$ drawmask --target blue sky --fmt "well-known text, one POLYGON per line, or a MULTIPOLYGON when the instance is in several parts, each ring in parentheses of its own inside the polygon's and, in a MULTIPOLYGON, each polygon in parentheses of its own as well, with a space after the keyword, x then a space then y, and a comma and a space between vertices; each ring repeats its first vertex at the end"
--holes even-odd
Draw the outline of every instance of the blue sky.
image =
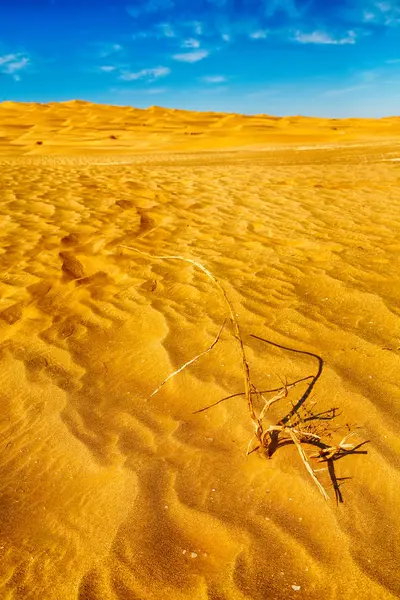
POLYGON ((35 101, 43 102, 82 99, 95 102, 142 107, 158 105, 174 108, 236 112, 251 114, 302 115, 331 117, 400 115, 400 0, 82 0, 0 0, 0 100, 35 101))

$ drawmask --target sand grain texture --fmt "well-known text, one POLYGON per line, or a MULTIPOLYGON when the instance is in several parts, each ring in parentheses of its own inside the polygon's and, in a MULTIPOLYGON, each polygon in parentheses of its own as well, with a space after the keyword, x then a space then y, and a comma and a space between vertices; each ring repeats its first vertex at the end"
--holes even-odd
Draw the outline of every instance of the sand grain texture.
MULTIPOLYGON (((255 600, 297 598, 328 600, 343 598, 391 600, 399 597, 400 373, 400 211, 399 120, 330 122, 289 119, 255 118, 151 109, 147 111, 69 103, 40 106, 0 104, 1 149, 0 170, 0 391, 2 407, 0 422, 0 597, 5 600, 255 600), (307 474, 293 445, 282 447, 270 460, 245 452, 252 429, 245 402, 240 396, 196 416, 193 411, 243 389, 239 354, 228 328, 215 349, 149 397, 169 373, 210 345, 227 313, 220 294, 205 276, 186 263, 149 259, 120 247, 133 246, 146 253, 183 256, 203 262, 225 286, 238 313, 255 381, 260 388, 271 388, 316 371, 311 359, 268 347, 250 337, 251 333, 322 355, 326 365, 312 398, 321 410, 340 406, 339 422, 359 425, 357 440, 369 440, 367 455, 350 456, 336 463, 345 503, 337 508, 327 474, 319 475, 333 500, 326 503, 307 474), (336 144, 332 127, 345 129, 348 142, 336 144), (139 136, 138 127, 151 131, 139 136)), ((273 405, 270 420, 280 419, 283 410, 273 405)))

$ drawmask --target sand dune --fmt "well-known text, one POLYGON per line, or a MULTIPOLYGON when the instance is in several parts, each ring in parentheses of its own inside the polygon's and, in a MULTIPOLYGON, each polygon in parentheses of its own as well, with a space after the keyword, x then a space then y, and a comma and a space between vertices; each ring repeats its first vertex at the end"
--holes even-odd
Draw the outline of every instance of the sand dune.
POLYGON ((164 152, 218 150, 252 146, 257 149, 283 143, 292 144, 314 143, 347 144, 357 141, 394 141, 400 137, 400 118, 395 117, 377 120, 357 119, 338 120, 297 117, 275 117, 267 115, 245 116, 237 114, 211 113, 200 113, 163 108, 155 106, 145 110, 128 107, 113 107, 105 105, 95 105, 82 101, 68 101, 70 102, 45 104, 0 102, 0 155, 41 155, 73 153, 98 154, 144 153, 164 152))
MULTIPOLYGON (((75 102, 44 105, 0 104, 0 337, 0 370, 2 409, 0 420, 0 597, 5 600, 154 600, 164 598, 184 600, 391 599, 400 597, 399 572, 400 344, 400 214, 399 119, 337 121, 193 113, 156 108, 143 111, 75 102), (269 461, 257 453, 244 456, 253 428, 242 396, 195 415, 193 411, 243 389, 240 356, 228 326, 216 348, 149 397, 166 376, 210 345, 228 312, 217 288, 195 267, 178 261, 152 260, 121 247, 125 244, 154 255, 179 255, 199 260, 215 274, 227 290, 237 311, 255 382, 265 390, 316 372, 313 358, 270 347, 250 337, 250 333, 323 356, 326 366, 310 400, 321 411, 341 407, 333 426, 358 427, 356 441, 369 440, 366 454, 349 456, 335 463, 345 504, 337 505, 327 472, 318 473, 332 500, 325 501, 311 480, 293 444, 280 448, 269 461)), ((277 422, 296 394, 271 409, 271 422, 277 422)))

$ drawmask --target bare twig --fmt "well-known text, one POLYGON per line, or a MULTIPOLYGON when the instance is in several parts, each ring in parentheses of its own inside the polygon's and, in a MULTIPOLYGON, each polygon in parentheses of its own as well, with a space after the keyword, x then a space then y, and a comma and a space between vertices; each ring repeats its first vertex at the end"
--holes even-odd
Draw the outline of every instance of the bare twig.
POLYGON ((249 411, 256 430, 260 425, 255 414, 252 398, 250 378, 250 370, 246 355, 238 321, 233 305, 225 289, 216 277, 203 265, 199 262, 179 255, 169 256, 157 256, 142 252, 133 247, 121 245, 122 248, 128 249, 148 258, 159 260, 179 260, 190 264, 200 269, 218 288, 221 292, 228 307, 231 318, 234 328, 236 338, 238 342, 241 354, 245 394, 249 411))
POLYGON ((226 322, 225 319, 220 328, 216 337, 210 346, 205 350, 190 360, 183 364, 180 368, 169 374, 167 378, 150 394, 149 398, 153 397, 154 395, 158 393, 161 388, 172 378, 176 375, 181 372, 187 367, 195 362, 200 358, 212 350, 219 340, 224 326, 226 322))
MULTIPOLYGON (((221 403, 230 399, 242 396, 244 395, 244 392, 240 392, 225 397, 219 400, 214 403, 197 410, 191 414, 197 414, 205 411, 216 406, 221 403)), ((288 388, 294 387, 297 384, 307 380, 313 376, 308 376, 297 380, 287 385, 288 388)), ((279 387, 281 388, 277 388, 266 390, 261 390, 260 393, 262 394, 278 392, 283 388, 279 387)))
POLYGON ((325 489, 319 481, 314 472, 307 456, 301 444, 301 443, 294 430, 290 428, 286 429, 297 448, 300 456, 308 472, 316 485, 325 499, 325 500, 329 500, 329 497, 325 489))
POLYGON ((311 381, 306 390, 298 402, 294 405, 292 409, 281 421, 282 424, 286 424, 290 419, 299 409, 304 403, 310 395, 317 381, 321 375, 323 367, 323 359, 317 354, 284 346, 258 336, 251 334, 251 338, 252 337, 259 340, 276 347, 293 352, 314 357, 318 360, 318 369, 316 375, 313 376, 311 381))

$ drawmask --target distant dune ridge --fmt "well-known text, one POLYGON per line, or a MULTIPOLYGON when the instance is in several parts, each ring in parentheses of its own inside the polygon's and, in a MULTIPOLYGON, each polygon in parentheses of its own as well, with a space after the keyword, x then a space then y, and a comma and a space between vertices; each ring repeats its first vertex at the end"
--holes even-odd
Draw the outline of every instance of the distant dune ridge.
POLYGON ((400 117, 390 117, 378 120, 360 119, 328 119, 297 117, 275 117, 267 115, 244 116, 239 114, 205 113, 163 108, 156 106, 145 109, 92 104, 84 101, 74 100, 69 102, 43 104, 6 102, 0 103, 0 152, 7 155, 80 153, 83 146, 86 154, 136 152, 134 153, 169 152, 218 150, 247 147, 259 148, 263 145, 285 144, 345 143, 375 139, 380 140, 400 135, 400 117))
MULTIPOLYGON (((393 600, 400 597, 400 514, 398 496, 400 485, 400 149, 400 118, 332 120, 188 112, 155 107, 145 110, 75 101, 57 104, 0 103, 0 600, 281 600, 300 598, 311 600, 393 600), (347 456, 335 462, 338 490, 345 503, 337 505, 329 471, 315 471, 331 500, 326 501, 302 463, 296 443, 286 443, 268 460, 257 452, 245 453, 254 431, 245 397, 241 351, 232 335, 226 303, 217 287, 190 260, 199 262, 212 272, 228 295, 240 328, 253 383, 259 390, 288 390, 263 416, 264 429, 284 420, 313 377, 319 376, 303 408, 300 427, 311 428, 310 411, 320 416, 317 429, 334 444, 367 442, 365 454, 347 456), (302 355, 263 343, 260 338, 306 352, 302 355), (172 378, 167 377, 199 354, 199 358, 172 378), (190 262, 153 258, 180 255, 190 262)), ((304 448, 314 470, 327 467, 311 458, 314 449, 304 448)))

